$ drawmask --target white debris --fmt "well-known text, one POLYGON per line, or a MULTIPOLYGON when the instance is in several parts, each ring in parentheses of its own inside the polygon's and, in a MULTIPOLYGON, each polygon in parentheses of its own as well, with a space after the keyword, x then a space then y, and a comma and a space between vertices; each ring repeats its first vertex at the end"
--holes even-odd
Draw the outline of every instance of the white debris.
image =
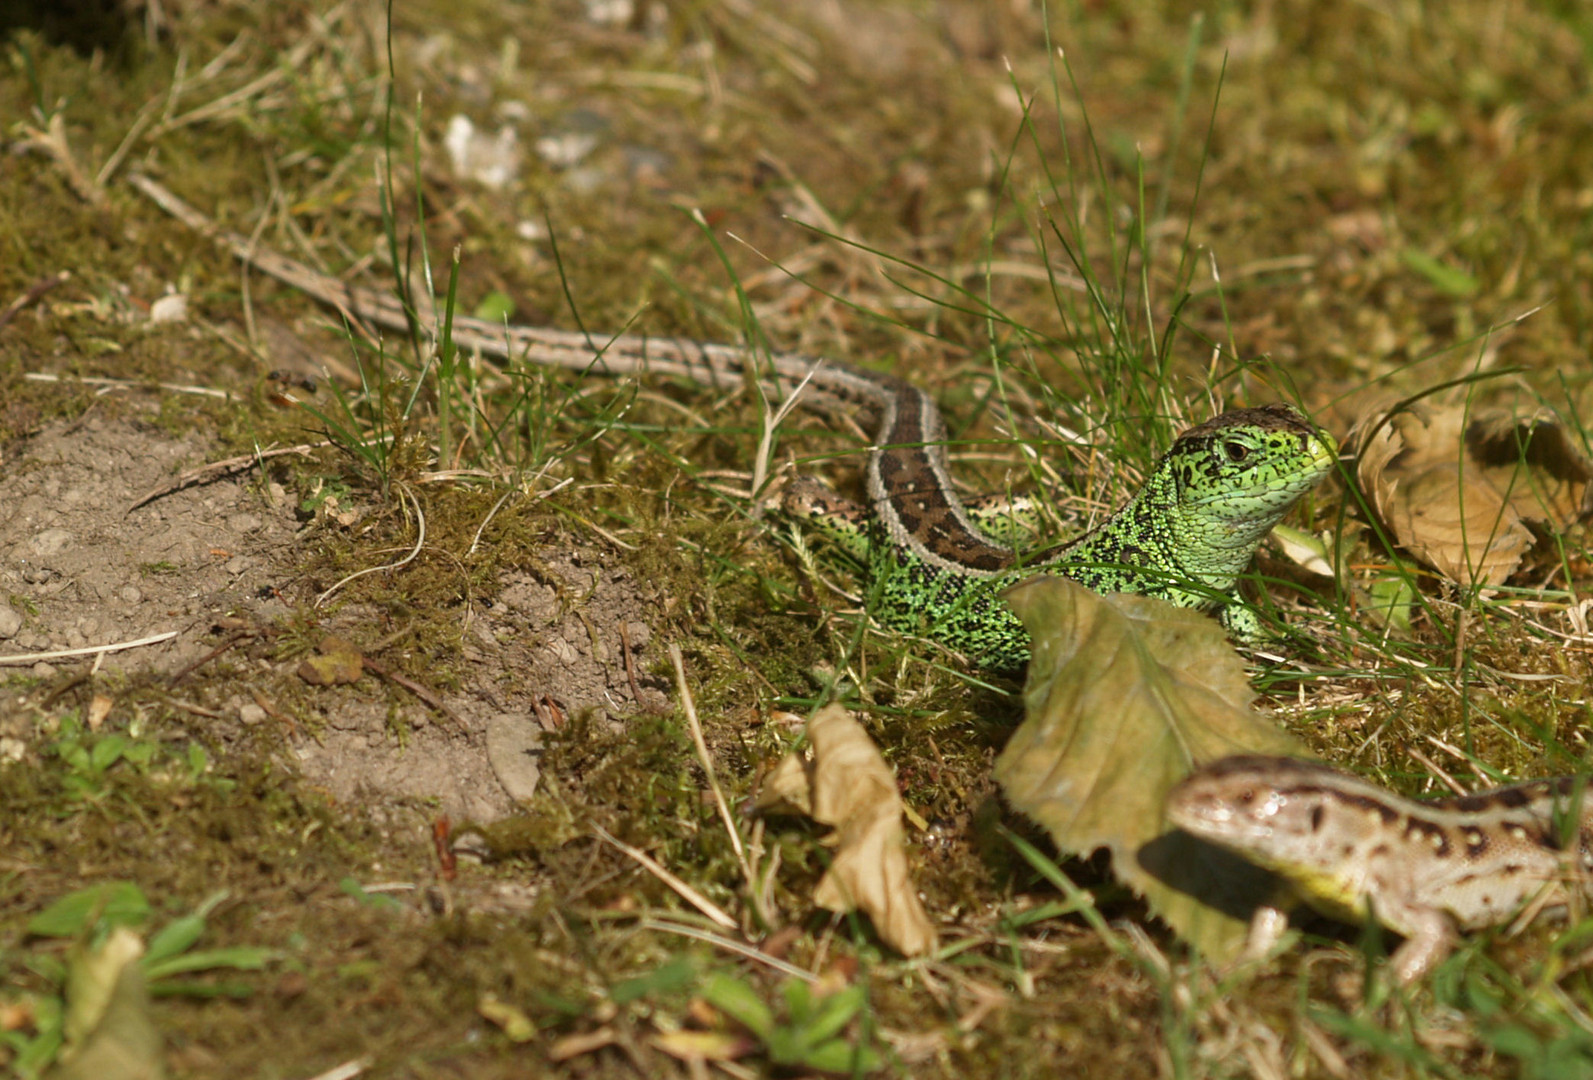
POLYGON ((467 116, 456 114, 449 122, 443 142, 456 175, 476 182, 492 190, 502 190, 518 176, 522 153, 517 131, 509 124, 499 128, 493 136, 479 131, 467 116))
POLYGON ((584 0, 584 9, 587 20, 592 24, 617 29, 629 27, 633 22, 635 15, 635 0, 584 0))
POLYGON ((599 135, 591 132, 567 132, 561 134, 544 136, 536 140, 535 147, 537 153, 546 163, 555 168, 568 169, 578 164, 596 149, 600 141, 599 135))
POLYGON ((188 297, 181 293, 172 293, 163 296, 153 302, 149 312, 149 321, 154 324, 182 322, 188 319, 188 297))

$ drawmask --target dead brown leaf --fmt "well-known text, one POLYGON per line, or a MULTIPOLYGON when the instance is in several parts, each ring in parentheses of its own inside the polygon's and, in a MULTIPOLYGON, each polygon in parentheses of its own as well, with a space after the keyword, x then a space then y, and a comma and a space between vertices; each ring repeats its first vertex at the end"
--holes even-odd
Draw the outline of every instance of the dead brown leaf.
POLYGON ((530 1041, 536 1037, 537 1031, 535 1024, 521 1008, 498 998, 495 994, 489 991, 480 995, 477 1004, 477 1011, 484 1018, 497 1025, 512 1042, 521 1043, 530 1041))
POLYGON ((92 698, 87 714, 87 723, 91 731, 98 732, 108 716, 113 705, 113 699, 108 696, 96 693, 92 698))
POLYGON ((138 960, 145 950, 141 938, 125 927, 117 927, 98 948, 79 943, 68 955, 66 1014, 62 1024, 66 1044, 57 1066, 49 1073, 53 1080, 102 1080, 111 1076, 120 1080, 160 1080, 164 1075, 162 1052, 163 1041, 150 1016, 148 992, 138 960))
POLYGON ((1519 566, 1536 539, 1527 523, 1537 523, 1551 530, 1562 530, 1588 513, 1593 469, 1562 423, 1546 412, 1522 416, 1504 409, 1468 414, 1463 406, 1419 402, 1388 418, 1387 410, 1372 411, 1357 424, 1347 443, 1357 451, 1357 478, 1373 509, 1399 543, 1420 561, 1462 585, 1502 585, 1519 566))
POLYGON ((1564 530, 1593 511, 1593 466, 1563 421, 1542 409, 1526 416, 1509 410, 1490 410, 1476 413, 1466 428, 1466 445, 1470 457, 1482 466, 1495 486, 1506 494, 1513 508, 1526 522, 1540 522, 1552 531, 1564 530))
POLYGON ((297 669, 298 676, 308 684, 320 686, 327 686, 351 684, 358 681, 364 669, 364 657, 354 644, 343 638, 330 634, 318 644, 316 656, 306 658, 297 669))
POLYGON ((785 805, 834 828, 835 857, 813 896, 818 905, 837 911, 861 910, 870 917, 881 939, 904 956, 918 955, 936 947, 938 936, 917 895, 909 875, 902 818, 903 808, 892 772, 863 728, 839 705, 830 705, 815 715, 806 726, 811 755, 789 754, 768 777, 755 808, 762 812, 785 805))
POLYGON ((1239 752, 1308 756, 1301 744, 1248 707, 1253 699, 1243 665, 1218 624, 1206 615, 1143 596, 1099 596, 1063 578, 1041 577, 1008 590, 1007 599, 1031 633, 1033 651, 1025 693, 1026 717, 996 763, 995 775, 1012 805, 1044 826, 1061 852, 1082 856, 1104 847, 1111 853, 1113 873, 1148 901, 1153 911, 1210 957, 1227 960, 1242 951, 1249 913, 1271 893, 1272 881, 1256 869, 1166 826, 1163 810, 1166 793, 1196 765, 1239 752))

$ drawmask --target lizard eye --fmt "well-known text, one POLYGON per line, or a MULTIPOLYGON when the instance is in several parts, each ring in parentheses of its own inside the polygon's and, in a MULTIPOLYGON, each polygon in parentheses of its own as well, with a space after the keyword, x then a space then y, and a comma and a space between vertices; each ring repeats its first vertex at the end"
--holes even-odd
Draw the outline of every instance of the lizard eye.
POLYGON ((1229 440, 1222 443, 1222 448, 1229 461, 1236 463, 1244 462, 1250 453, 1250 448, 1243 443, 1235 440, 1229 440))

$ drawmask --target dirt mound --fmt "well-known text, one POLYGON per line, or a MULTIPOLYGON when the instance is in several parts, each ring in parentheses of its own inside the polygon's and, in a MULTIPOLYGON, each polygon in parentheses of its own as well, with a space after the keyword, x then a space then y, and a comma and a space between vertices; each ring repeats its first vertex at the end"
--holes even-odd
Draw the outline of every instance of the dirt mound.
MULTIPOLYGON (((217 454, 194 434, 175 438, 151 424, 90 414, 73 423, 52 425, 19 446, 0 468, 0 596, 0 658, 120 643, 173 632, 157 644, 11 666, 38 680, 0 698, 6 712, 19 716, 64 680, 66 667, 171 680, 205 658, 227 637, 218 627, 254 627, 264 634, 185 676, 164 700, 194 720, 200 737, 222 745, 288 715, 272 704, 302 658, 285 658, 270 644, 270 633, 313 602, 315 584, 295 579, 309 535, 282 486, 251 473, 170 492, 134 510, 131 504, 217 454)), ((599 707, 613 717, 666 704, 662 684, 647 675, 642 660, 651 636, 626 573, 599 548, 541 554, 542 578, 512 572, 493 606, 460 607, 465 643, 458 670, 463 685, 442 698, 464 727, 368 672, 356 683, 312 692, 313 734, 297 724, 284 724, 284 756, 308 780, 340 801, 360 803, 380 816, 406 805, 484 822, 502 817, 535 788, 539 734, 576 710, 599 707), (558 586, 583 599, 578 609, 562 600, 558 586)), ((315 627, 369 645, 378 639, 375 610, 350 604, 315 627)))

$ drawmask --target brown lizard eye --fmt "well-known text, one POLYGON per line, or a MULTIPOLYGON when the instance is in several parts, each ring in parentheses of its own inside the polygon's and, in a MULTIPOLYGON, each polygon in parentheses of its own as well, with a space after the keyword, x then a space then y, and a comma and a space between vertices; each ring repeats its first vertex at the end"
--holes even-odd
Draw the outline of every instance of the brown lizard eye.
POLYGON ((1236 463, 1242 462, 1249 456, 1250 448, 1241 442, 1230 440, 1222 444, 1224 452, 1230 461, 1236 463))

